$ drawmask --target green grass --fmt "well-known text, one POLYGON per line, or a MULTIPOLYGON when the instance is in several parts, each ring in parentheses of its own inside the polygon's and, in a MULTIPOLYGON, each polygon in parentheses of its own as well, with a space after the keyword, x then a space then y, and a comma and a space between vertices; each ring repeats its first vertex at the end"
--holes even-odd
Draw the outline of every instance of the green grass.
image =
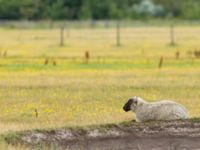
MULTIPOLYGON (((85 59, 80 59, 76 61, 63 60, 59 58, 55 59, 57 60, 57 64, 55 67, 52 63, 47 65, 44 65, 44 59, 42 58, 38 58, 37 60, 31 59, 26 60, 22 60, 19 58, 11 59, 7 58, 9 59, 5 59, 1 62, 3 62, 0 66, 0 70, 3 71, 17 71, 19 72, 28 70, 37 72, 38 71, 60 71, 81 70, 122 70, 143 69, 158 69, 159 59, 143 59, 131 61, 131 60, 124 61, 122 60, 118 60, 118 61, 113 59, 105 58, 103 62, 99 62, 98 60, 92 60, 88 62, 90 63, 85 63, 85 59)), ((180 60, 176 60, 171 58, 166 58, 163 63, 163 67, 174 68, 178 68, 176 69, 183 68, 198 68, 200 64, 200 60, 196 59, 192 59, 184 58, 180 60)))

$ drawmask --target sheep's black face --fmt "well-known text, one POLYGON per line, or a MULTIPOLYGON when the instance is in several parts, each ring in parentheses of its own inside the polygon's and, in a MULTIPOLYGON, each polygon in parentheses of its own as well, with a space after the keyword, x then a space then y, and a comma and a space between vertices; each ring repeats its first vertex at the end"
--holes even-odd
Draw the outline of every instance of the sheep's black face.
POLYGON ((133 104, 134 100, 135 99, 129 99, 127 103, 124 105, 123 109, 126 113, 127 112, 131 110, 131 105, 133 104))

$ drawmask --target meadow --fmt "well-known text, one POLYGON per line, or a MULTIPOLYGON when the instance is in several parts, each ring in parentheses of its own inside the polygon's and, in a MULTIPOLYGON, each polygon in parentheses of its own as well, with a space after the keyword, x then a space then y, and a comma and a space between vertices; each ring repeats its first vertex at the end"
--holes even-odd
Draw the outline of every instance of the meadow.
POLYGON ((191 118, 200 117, 200 68, 200 60, 193 55, 193 50, 198 50, 200 38, 200 26, 179 26, 175 28, 175 36, 176 46, 170 46, 170 30, 168 26, 147 26, 127 27, 121 29, 121 47, 116 46, 116 28, 85 28, 79 29, 71 28, 65 30, 65 45, 61 47, 59 43, 60 32, 59 29, 32 29, 0 28, 0 52, 1 52, 0 65, 0 134, 5 134, 9 132, 33 129, 43 129, 80 126, 95 125, 111 123, 119 123, 125 121, 129 121, 134 119, 133 114, 123 112, 122 107, 128 98, 136 95, 151 101, 163 99, 172 99, 183 104, 188 108, 191 118), (90 57, 89 62, 86 64, 85 55, 85 51, 89 51, 90 57), (157 68, 161 57, 163 57, 163 63, 161 68, 157 68), (180 56, 176 59, 176 52, 179 52, 180 56))

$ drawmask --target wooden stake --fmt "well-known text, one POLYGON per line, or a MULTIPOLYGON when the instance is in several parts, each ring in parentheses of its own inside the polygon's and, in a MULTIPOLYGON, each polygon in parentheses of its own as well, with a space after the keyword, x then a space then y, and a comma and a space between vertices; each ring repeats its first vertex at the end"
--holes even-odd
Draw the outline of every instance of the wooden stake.
POLYGON ((163 57, 161 57, 159 63, 159 67, 158 65, 159 69, 161 69, 163 64, 163 59, 164 61, 163 57))
POLYGON ((85 52, 85 58, 87 64, 89 61, 90 55, 88 51, 85 52))
POLYGON ((3 56, 3 57, 7 57, 7 51, 4 51, 3 56))
POLYGON ((170 45, 173 46, 175 45, 174 30, 174 26, 175 25, 171 24, 170 29, 170 45))
POLYGON ((118 19, 117 24, 116 28, 117 26, 116 34, 116 42, 118 47, 121 46, 121 42, 120 31, 120 21, 118 19))
POLYGON ((46 57, 44 64, 44 65, 48 65, 48 61, 49 62, 47 58, 46 57))
POLYGON ((53 65, 56 66, 57 64, 55 60, 53 60, 53 65))
POLYGON ((60 46, 64 46, 64 27, 61 27, 60 30, 60 46))
POLYGON ((178 50, 176 53, 176 59, 179 59, 180 55, 180 52, 178 50))

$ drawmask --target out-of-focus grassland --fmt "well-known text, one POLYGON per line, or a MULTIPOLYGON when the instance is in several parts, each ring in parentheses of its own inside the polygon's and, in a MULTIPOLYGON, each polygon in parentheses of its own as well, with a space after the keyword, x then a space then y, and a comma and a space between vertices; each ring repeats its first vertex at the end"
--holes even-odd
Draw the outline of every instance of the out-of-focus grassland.
POLYGON ((185 105, 189 110, 191 117, 200 117, 200 60, 191 55, 191 51, 199 48, 200 30, 200 26, 180 26, 175 29, 176 46, 170 46, 170 34, 168 27, 165 26, 161 27, 145 27, 125 28, 121 29, 121 47, 117 47, 115 43, 115 29, 74 29, 66 30, 65 46, 59 47, 59 30, 53 29, 0 29, 0 50, 2 55, 6 52, 6 57, 1 56, 0 61, 0 131, 1 134, 11 131, 15 131, 39 128, 54 128, 72 126, 83 126, 93 124, 116 123, 133 119, 133 114, 123 112, 122 107, 128 98, 135 95, 140 96, 148 100, 172 99, 185 105), (89 51, 91 58, 88 64, 85 63, 84 56, 84 51, 89 51), (158 69, 159 58, 164 57, 163 67, 158 69), (180 54, 180 59, 176 60, 174 55, 178 50, 180 54), (49 65, 44 65, 45 58, 49 58, 49 65), (57 66, 52 66, 52 60, 57 62, 57 66), (38 112, 38 118, 35 117, 35 108, 38 112))
POLYGON ((186 55, 185 51, 192 49, 198 48, 199 44, 198 45, 200 28, 199 26, 186 27, 188 26, 178 26, 175 30, 175 36, 178 46, 176 47, 169 47, 170 30, 168 26, 160 27, 146 27, 141 27, 125 28, 121 29, 121 42, 123 46, 119 48, 115 46, 116 42, 115 38, 116 30, 115 28, 107 29, 65 29, 65 47, 59 47, 59 41, 60 33, 59 29, 0 29, 1 36, 0 39, 0 51, 4 51, 7 50, 10 57, 43 57, 47 56, 58 57, 64 57, 83 56, 84 51, 90 51, 92 56, 96 57, 100 56, 115 57, 113 56, 124 57, 134 57, 134 59, 138 59, 146 57, 154 58, 162 55, 169 56, 174 56, 173 52, 179 49, 184 57, 186 55))

